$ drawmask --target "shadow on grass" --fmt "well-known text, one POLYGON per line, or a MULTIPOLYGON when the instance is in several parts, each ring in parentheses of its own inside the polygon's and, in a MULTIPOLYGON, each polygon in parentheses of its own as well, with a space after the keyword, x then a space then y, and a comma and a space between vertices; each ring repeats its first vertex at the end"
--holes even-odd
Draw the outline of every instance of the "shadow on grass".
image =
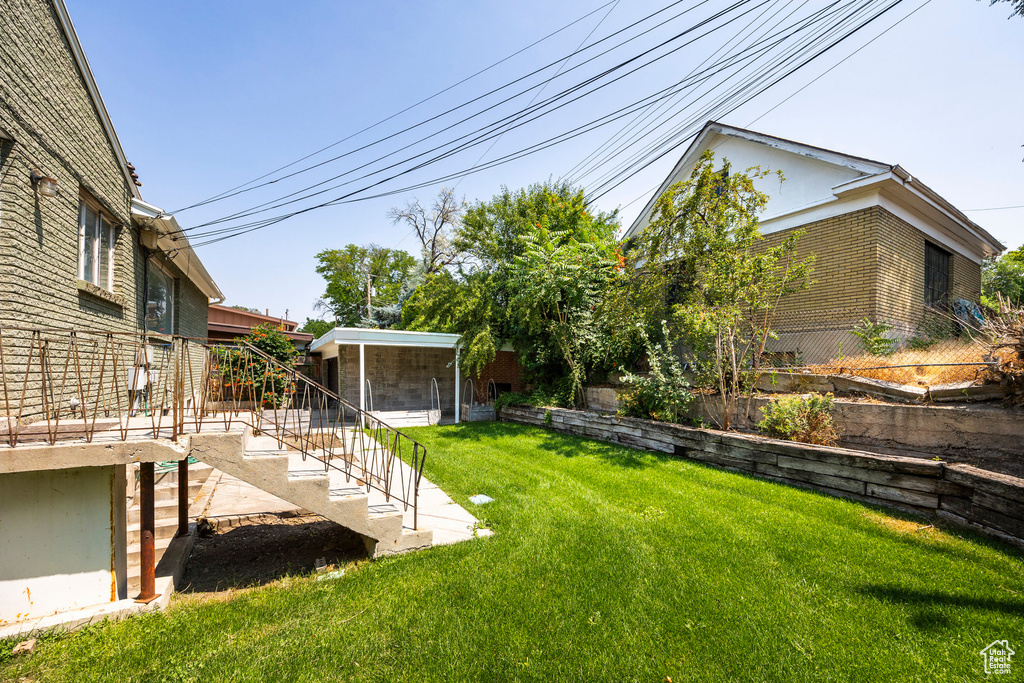
POLYGON ((915 616, 915 625, 931 628, 941 625, 946 618, 942 615, 927 610, 940 606, 948 606, 1002 613, 1017 617, 1024 613, 1024 600, 1019 599, 963 596, 941 591, 927 591, 907 589, 895 586, 877 585, 867 585, 858 589, 860 593, 889 604, 901 604, 922 609, 915 616))
POLYGON ((307 574, 314 571, 317 558, 324 558, 329 565, 342 565, 369 557, 362 539, 357 533, 317 516, 304 516, 281 520, 277 523, 246 524, 197 539, 182 584, 184 593, 205 593, 261 586, 291 574, 307 574))
MULTIPOLYGON (((538 448, 564 457, 593 456, 618 467, 638 469, 652 466, 674 457, 667 454, 651 452, 624 445, 610 443, 583 436, 570 435, 535 426, 504 422, 477 422, 443 426, 430 437, 435 447, 457 447, 466 442, 481 442, 504 438, 514 439, 528 435, 539 439, 538 448)), ((410 436, 416 437, 417 433, 410 430, 410 436)))

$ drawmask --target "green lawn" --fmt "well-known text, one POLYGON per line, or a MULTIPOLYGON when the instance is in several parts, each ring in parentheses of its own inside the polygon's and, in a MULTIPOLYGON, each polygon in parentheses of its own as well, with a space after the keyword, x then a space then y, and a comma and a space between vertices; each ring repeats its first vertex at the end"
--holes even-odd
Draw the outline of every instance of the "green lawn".
MULTIPOLYGON (((495 537, 368 563, 331 582, 296 576, 220 600, 180 599, 166 611, 44 640, 31 658, 0 662, 0 678, 69 681, 161 680, 230 681, 296 680, 453 681, 659 681, 758 680, 958 681, 984 679, 979 651, 993 640, 1005 638, 1024 654, 1024 558, 1006 547, 948 530, 918 528, 927 522, 890 516, 875 509, 662 456, 515 425, 491 423, 413 430, 430 448, 426 474, 464 505, 471 494, 486 493, 497 500, 474 511, 496 530, 495 537)), ((1019 656, 1010 680, 1024 679, 1024 655, 1019 656)))

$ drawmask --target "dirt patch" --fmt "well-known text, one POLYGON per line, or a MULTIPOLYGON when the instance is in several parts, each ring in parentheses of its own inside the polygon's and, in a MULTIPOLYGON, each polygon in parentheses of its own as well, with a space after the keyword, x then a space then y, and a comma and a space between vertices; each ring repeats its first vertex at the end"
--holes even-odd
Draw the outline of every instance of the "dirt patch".
POLYGON ((266 515, 215 530, 211 535, 197 538, 181 585, 183 593, 209 593, 261 586, 291 574, 304 574, 314 571, 317 558, 325 558, 328 565, 342 566, 369 557, 362 539, 358 534, 320 516, 313 514, 289 517, 266 515))

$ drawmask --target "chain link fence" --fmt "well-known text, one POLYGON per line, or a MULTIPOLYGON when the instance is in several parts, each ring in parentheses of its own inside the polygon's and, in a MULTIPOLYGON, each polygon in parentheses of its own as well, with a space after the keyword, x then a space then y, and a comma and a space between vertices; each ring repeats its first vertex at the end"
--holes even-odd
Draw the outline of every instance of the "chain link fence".
POLYGON ((971 311, 949 314, 939 311, 929 311, 915 324, 877 320, 869 311, 853 308, 777 313, 772 326, 776 336, 768 341, 761 362, 761 366, 782 371, 810 372, 816 374, 847 374, 911 385, 930 386, 986 380, 993 361, 989 347, 981 342, 970 320, 971 311))

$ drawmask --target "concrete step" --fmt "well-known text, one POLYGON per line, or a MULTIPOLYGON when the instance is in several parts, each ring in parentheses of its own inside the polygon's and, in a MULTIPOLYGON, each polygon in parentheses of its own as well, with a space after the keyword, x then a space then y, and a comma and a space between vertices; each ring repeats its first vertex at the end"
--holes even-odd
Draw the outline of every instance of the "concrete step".
MULTIPOLYGON (((172 537, 177 533, 178 527, 178 522, 176 512, 174 518, 157 519, 154 524, 154 536, 155 540, 172 537)), ((137 522, 127 526, 127 539, 128 547, 138 546, 141 540, 140 524, 137 522)))
MULTIPOLYGON (((177 519, 178 510, 177 497, 172 500, 165 500, 158 503, 154 503, 154 517, 157 522, 166 519, 177 519)), ((127 524, 131 525, 139 523, 141 516, 140 508, 138 504, 134 504, 128 510, 127 524)))
MULTIPOLYGON (((140 564, 140 547, 138 543, 133 544, 129 543, 127 557, 127 570, 129 577, 134 575, 138 577, 140 564)), ((173 539, 173 534, 155 539, 155 558, 157 564, 173 539)))
MULTIPOLYGON (((209 477, 213 470, 211 466, 200 463, 194 463, 189 466, 189 479, 190 483, 197 480, 204 481, 209 477)), ((178 480, 178 472, 177 467, 173 469, 161 472, 154 473, 154 483, 158 486, 164 484, 177 484, 178 480)))

